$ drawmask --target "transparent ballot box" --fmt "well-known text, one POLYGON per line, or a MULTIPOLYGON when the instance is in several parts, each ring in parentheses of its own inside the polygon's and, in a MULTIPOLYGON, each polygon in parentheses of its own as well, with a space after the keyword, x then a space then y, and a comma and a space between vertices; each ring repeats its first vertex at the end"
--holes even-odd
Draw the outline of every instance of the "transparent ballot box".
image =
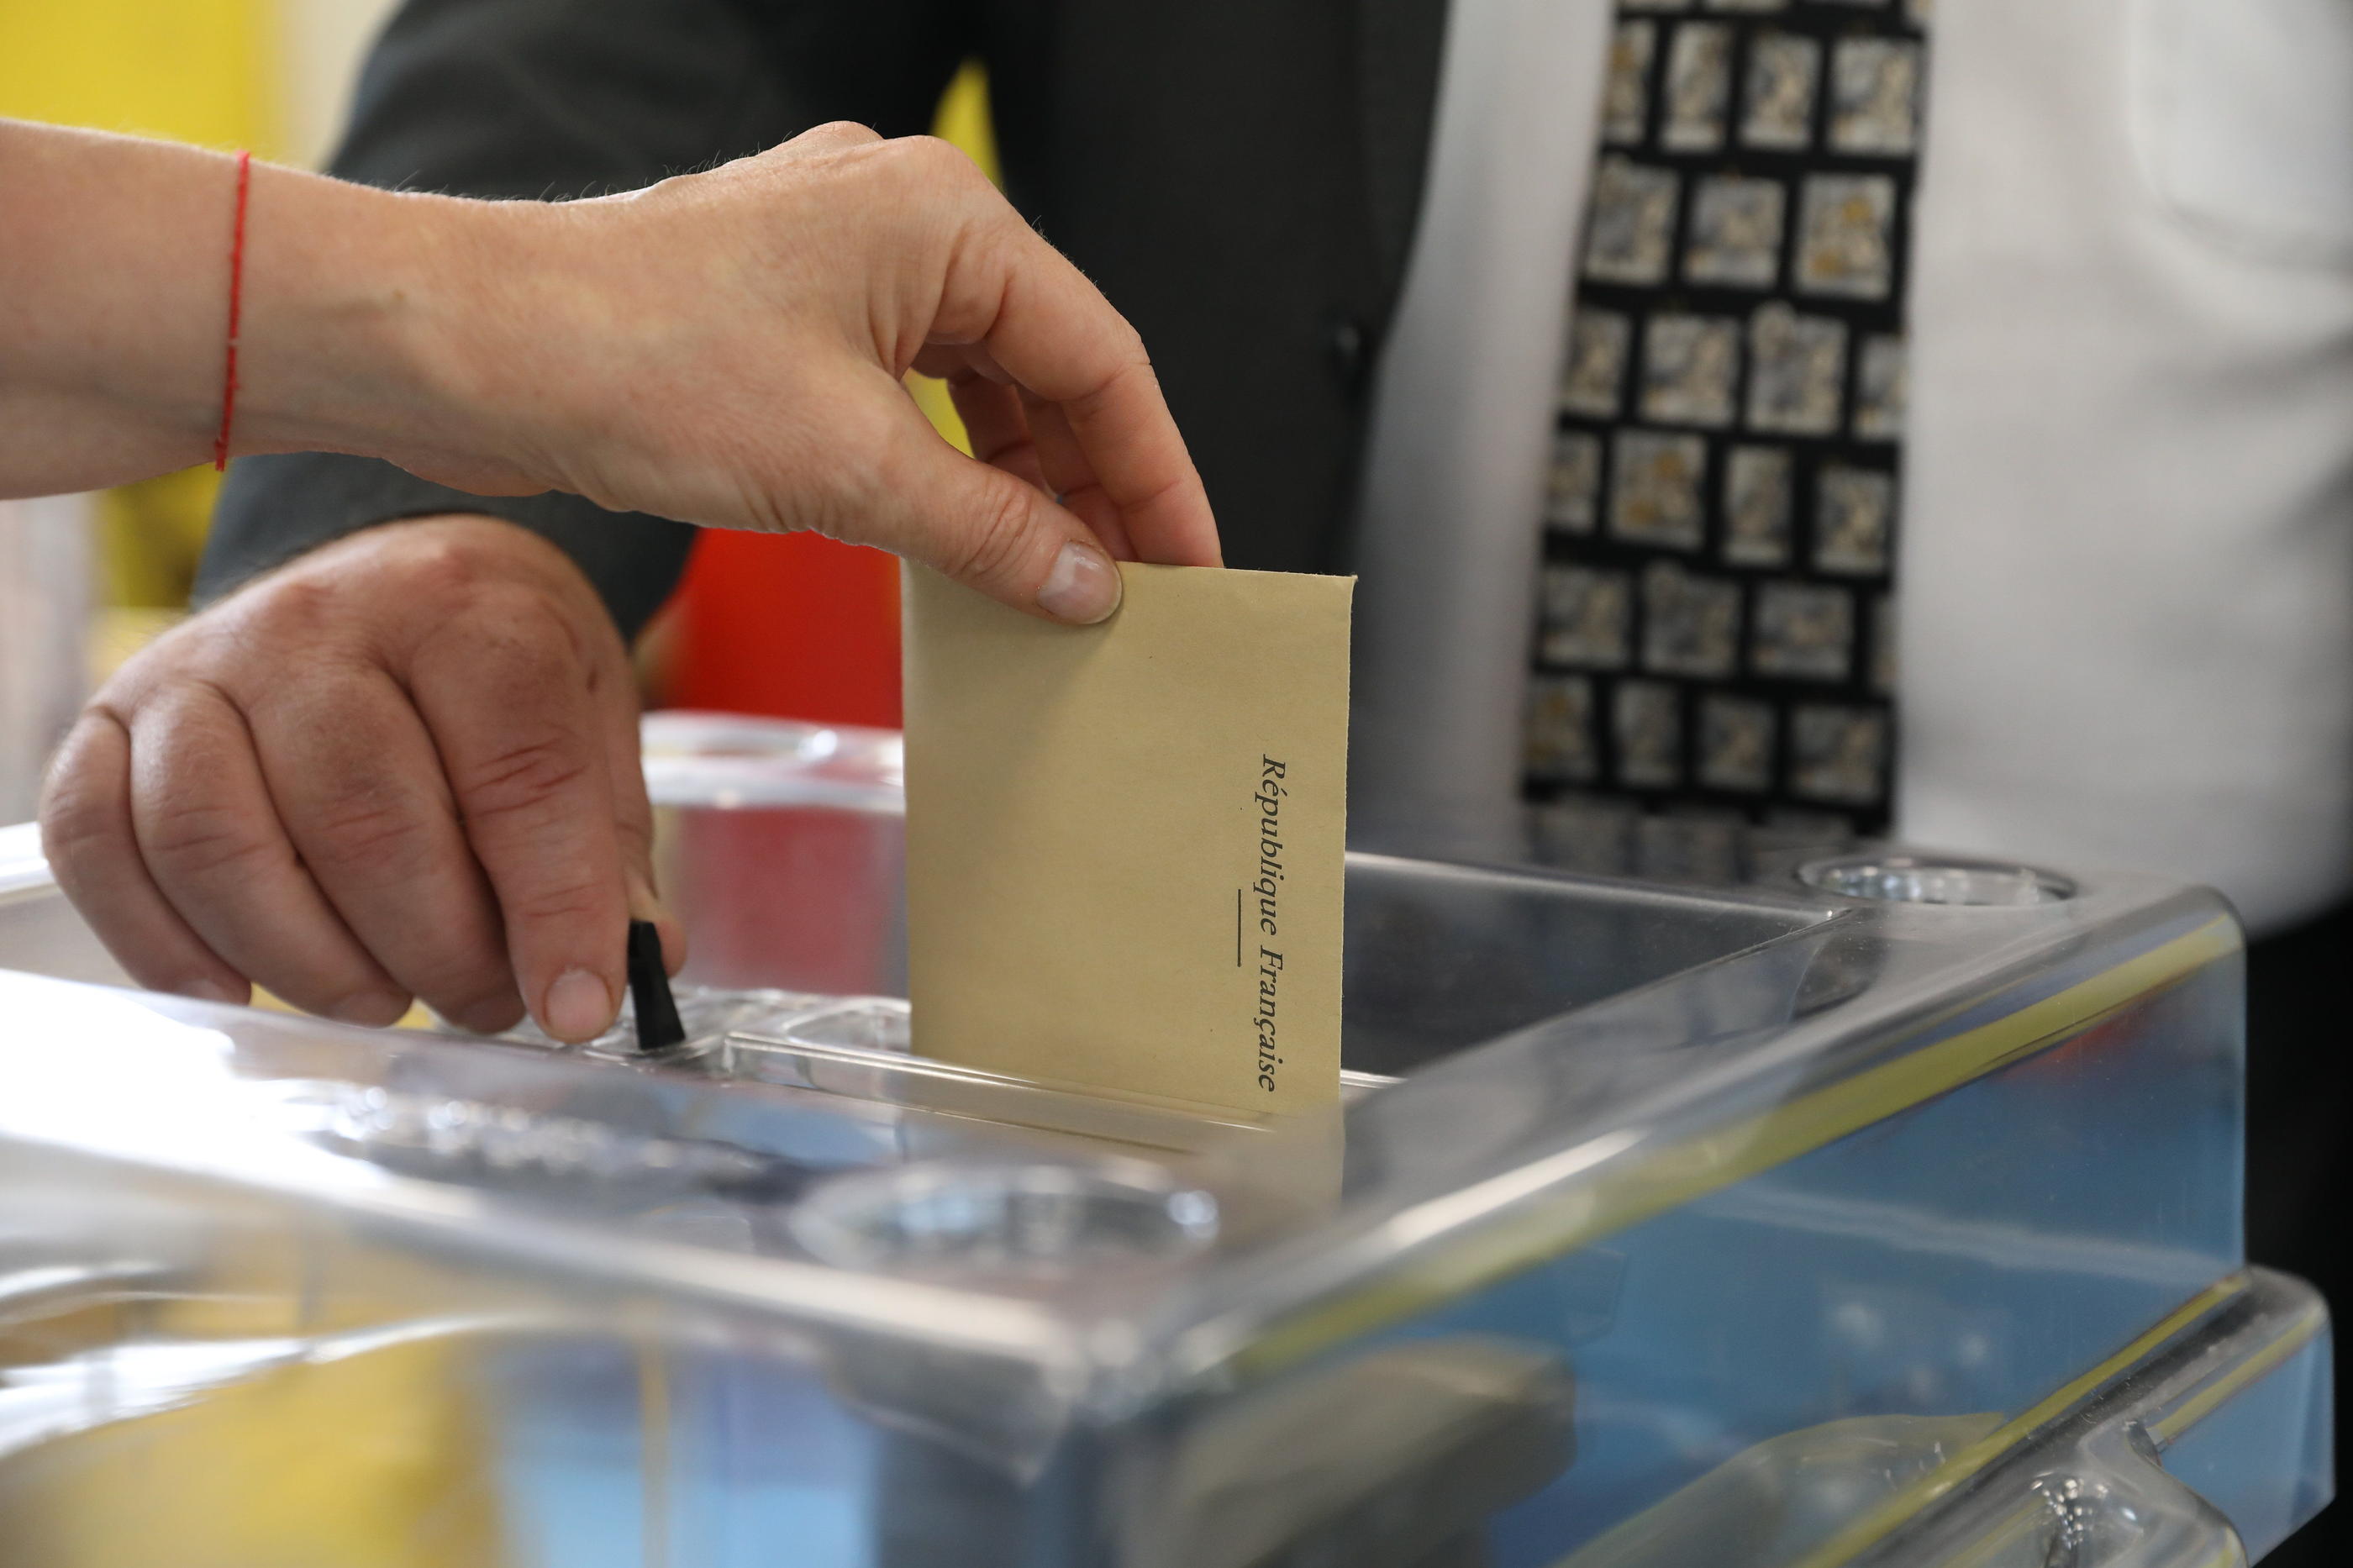
POLYGON ((1289 1122, 959 1068, 909 1055, 891 738, 664 719, 649 734, 670 877, 710 967, 681 993, 687 1042, 642 1054, 628 1025, 588 1047, 366 1029, 130 990, 51 884, 28 828, 0 832, 0 1568, 1819 1568, 1852 1564, 2205 1567, 2260 1556, 2329 1496, 2328 1323, 2308 1287, 2243 1266, 2240 1232, 2242 942, 2219 899, 2147 879, 1877 855, 1812 866, 1780 888, 1711 892, 1363 857, 1349 867, 1345 1107, 1289 1122))

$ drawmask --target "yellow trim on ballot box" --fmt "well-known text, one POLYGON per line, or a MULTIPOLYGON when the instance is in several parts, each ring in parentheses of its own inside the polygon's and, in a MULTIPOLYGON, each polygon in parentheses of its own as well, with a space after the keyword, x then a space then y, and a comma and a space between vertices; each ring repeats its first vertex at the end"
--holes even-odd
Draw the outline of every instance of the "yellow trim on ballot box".
MULTIPOLYGON (((2221 917, 2015 1013, 1915 1050, 1745 1121, 1662 1148, 1622 1171, 1606 1171, 1597 1181, 1544 1195, 1522 1212, 1450 1241, 1400 1273, 1278 1322, 1233 1352, 1225 1367, 1239 1376, 1266 1375, 1338 1344, 1373 1332, 1753 1176, 2061 1042, 2110 1015, 2240 949, 2243 942, 2234 921, 2221 917)), ((1518 1170, 1432 1202, 1459 1222, 1485 1205, 1502 1209, 1517 1200, 1531 1173, 1518 1170)), ((1388 1221, 1391 1230, 1437 1229, 1434 1215, 1409 1209, 1388 1221)), ((1597 1152, 1588 1163, 1607 1164, 1615 1148, 1597 1152)))

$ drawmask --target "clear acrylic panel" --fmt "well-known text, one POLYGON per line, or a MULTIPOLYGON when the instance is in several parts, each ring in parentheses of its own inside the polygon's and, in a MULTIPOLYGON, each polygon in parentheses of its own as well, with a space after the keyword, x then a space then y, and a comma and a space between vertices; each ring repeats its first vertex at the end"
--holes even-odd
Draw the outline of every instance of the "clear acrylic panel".
POLYGON ((907 1052, 890 736, 658 718, 649 761, 681 912, 732 965, 684 991, 685 1045, 641 1054, 628 1026, 588 1047, 360 1028, 129 991, 48 881, 26 832, 0 837, 0 1565, 695 1565, 1511 1568, 2046 1561, 2063 1533, 2078 1563, 2203 1563, 2267 1548, 2327 1499, 2327 1313, 2304 1286, 2244 1269, 2239 1227, 2242 948, 2231 912, 2211 894, 2087 868, 2003 868, 1887 853, 1733 893, 1368 857, 1351 861, 1343 1109, 1286 1122, 929 1063, 907 1052), (784 841, 859 846, 832 858, 755 847, 784 841))

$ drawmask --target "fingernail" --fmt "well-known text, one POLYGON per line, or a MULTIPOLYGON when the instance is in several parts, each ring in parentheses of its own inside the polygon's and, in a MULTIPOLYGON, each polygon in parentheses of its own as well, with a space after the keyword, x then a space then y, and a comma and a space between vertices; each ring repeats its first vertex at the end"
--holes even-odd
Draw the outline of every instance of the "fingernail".
POLYGON ((605 982, 591 972, 575 968, 561 975, 548 990, 542 1023, 547 1033, 557 1038, 574 1043, 591 1039, 608 1027, 616 1016, 617 1005, 605 982))
POLYGON ((1056 618, 1080 625, 1097 624, 1111 616, 1121 601, 1121 584, 1118 573, 1104 552, 1074 541, 1065 543, 1050 575, 1035 598, 1039 608, 1056 618))
POLYGON ((250 1001, 250 987, 240 990, 208 978, 196 978, 183 983, 175 988, 179 994, 193 999, 226 1005, 245 1005, 250 1001))
POLYGON ((389 1026, 406 1013, 409 999, 379 993, 360 993, 341 999, 326 1009, 326 1016, 339 1022, 373 1027, 389 1026))

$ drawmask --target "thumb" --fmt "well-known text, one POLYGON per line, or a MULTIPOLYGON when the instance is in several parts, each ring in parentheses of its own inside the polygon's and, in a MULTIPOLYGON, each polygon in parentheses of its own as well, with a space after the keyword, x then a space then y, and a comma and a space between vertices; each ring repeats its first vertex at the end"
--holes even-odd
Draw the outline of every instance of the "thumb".
POLYGON ((944 441, 908 401, 880 470, 889 478, 870 521, 876 536, 864 541, 912 559, 1016 609, 1076 626, 1108 619, 1121 602, 1122 582, 1110 552, 1082 521, 1036 487, 999 468, 966 457, 944 441))

